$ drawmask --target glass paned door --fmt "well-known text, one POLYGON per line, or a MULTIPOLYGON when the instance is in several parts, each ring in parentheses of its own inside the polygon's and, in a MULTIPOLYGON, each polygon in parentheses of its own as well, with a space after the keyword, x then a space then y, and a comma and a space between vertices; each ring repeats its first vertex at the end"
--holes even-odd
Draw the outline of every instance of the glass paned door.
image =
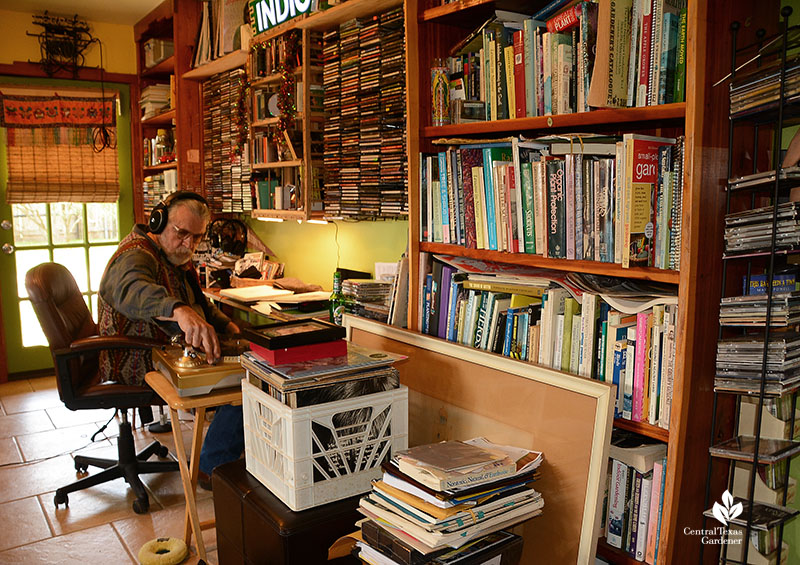
POLYGON ((8 352, 8 368, 10 373, 47 367, 50 363, 50 355, 45 349, 47 342, 29 300, 24 282, 27 270, 43 262, 54 261, 67 267, 75 279, 93 315, 97 319, 97 293, 104 268, 116 248, 120 238, 118 203, 61 203, 47 204, 11 204, 13 231, 13 264, 16 282, 13 300, 8 300, 10 293, 4 292, 3 310, 8 352))

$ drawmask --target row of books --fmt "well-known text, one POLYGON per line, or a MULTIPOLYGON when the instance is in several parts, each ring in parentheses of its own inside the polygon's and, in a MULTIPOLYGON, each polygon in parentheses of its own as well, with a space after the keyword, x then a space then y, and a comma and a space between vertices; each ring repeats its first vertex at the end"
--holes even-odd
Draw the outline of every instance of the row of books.
POLYGON ((423 332, 454 342, 536 364, 613 383, 617 386, 615 416, 668 429, 675 364, 675 334, 677 307, 673 296, 656 298, 653 303, 640 304, 632 311, 627 304, 591 291, 576 292, 547 281, 527 282, 518 278, 461 273, 452 266, 435 261, 425 281, 422 328, 423 332))
MULTIPOLYGON (((467 557, 480 552, 487 560, 492 554, 483 554, 488 547, 511 541, 507 534, 489 536, 541 514, 544 503, 542 495, 532 488, 532 483, 538 476, 543 454, 515 447, 494 444, 481 437, 463 442, 451 441, 419 446, 398 454, 383 465, 383 480, 374 482, 372 491, 361 499, 358 510, 368 519, 361 522, 362 540, 357 546, 361 556, 370 562, 413 564, 418 563, 444 564, 457 562, 484 563, 467 557), (461 485, 441 489, 443 483, 431 480, 432 476, 452 477, 461 485), (381 554, 389 561, 379 560, 381 554)), ((517 558, 521 550, 521 543, 514 541, 517 558)))
POLYGON ((589 111, 594 107, 622 107, 653 105, 685 101, 686 0, 625 0, 612 3, 579 2, 546 20, 498 10, 453 50, 457 52, 448 60, 452 99, 485 103, 485 119, 492 120, 589 111))
POLYGON ((627 134, 620 140, 585 141, 581 139, 549 143, 522 141, 516 138, 500 142, 449 144, 437 154, 420 154, 421 240, 461 245, 470 248, 537 254, 548 257, 620 263, 623 267, 646 266, 668 269, 679 269, 683 174, 683 137, 677 139, 627 134))
POLYGON ((202 90, 203 104, 206 109, 203 115, 203 136, 204 178, 206 193, 213 212, 218 213, 249 211, 253 209, 253 201, 250 183, 250 161, 246 132, 240 125, 243 119, 240 101, 244 95, 245 73, 244 69, 233 69, 213 76, 203 82, 202 90))
MULTIPOLYGON (((292 47, 299 37, 300 32, 290 32, 285 34, 263 41, 254 44, 251 50, 250 59, 251 78, 255 81, 260 77, 264 77, 281 72, 282 66, 299 67, 303 65, 302 52, 301 48, 293 49, 292 47), (292 59, 288 60, 290 55, 292 59)), ((309 35, 310 45, 311 66, 321 65, 321 54, 322 46, 320 33, 312 31, 309 35)))
POLYGON ((639 437, 621 430, 615 430, 610 449, 609 471, 607 484, 604 522, 606 542, 611 546, 627 552, 633 559, 650 564, 657 563, 666 471, 666 445, 659 443, 643 443, 639 437))

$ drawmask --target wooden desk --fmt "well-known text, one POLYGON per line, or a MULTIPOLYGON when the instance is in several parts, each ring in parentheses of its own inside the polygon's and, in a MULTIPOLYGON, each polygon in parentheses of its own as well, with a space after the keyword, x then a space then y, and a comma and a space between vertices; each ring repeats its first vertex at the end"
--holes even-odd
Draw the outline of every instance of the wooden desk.
POLYGON ((199 469, 199 459, 202 443, 206 409, 227 404, 240 405, 242 401, 242 388, 228 388, 202 395, 187 397, 180 397, 171 381, 159 372, 153 371, 146 374, 145 381, 166 403, 170 410, 172 429, 186 503, 184 540, 188 546, 194 533, 199 556, 203 561, 207 560, 202 534, 202 530, 215 526, 215 521, 200 522, 195 498, 195 492, 199 469), (179 417, 178 410, 187 410, 195 409, 193 432, 190 457, 187 458, 179 417))

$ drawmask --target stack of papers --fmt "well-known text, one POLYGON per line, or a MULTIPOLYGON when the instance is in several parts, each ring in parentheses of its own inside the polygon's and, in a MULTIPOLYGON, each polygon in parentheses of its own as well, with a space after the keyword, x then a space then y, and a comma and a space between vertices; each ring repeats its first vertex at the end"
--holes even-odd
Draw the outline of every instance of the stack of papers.
POLYGON ((277 289, 268 285, 258 285, 246 287, 222 289, 220 293, 221 296, 247 303, 265 300, 272 300, 280 297, 284 297, 294 294, 289 290, 277 289))

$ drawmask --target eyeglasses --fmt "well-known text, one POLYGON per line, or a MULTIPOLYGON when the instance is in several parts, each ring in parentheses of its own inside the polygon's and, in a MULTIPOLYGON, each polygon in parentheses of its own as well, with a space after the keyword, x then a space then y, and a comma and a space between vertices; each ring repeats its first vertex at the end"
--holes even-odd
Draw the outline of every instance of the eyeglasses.
POLYGON ((171 226, 175 229, 176 235, 179 240, 183 242, 188 241, 190 237, 193 244, 197 244, 205 237, 205 232, 198 234, 193 233, 187 230, 180 228, 175 225, 171 226))

